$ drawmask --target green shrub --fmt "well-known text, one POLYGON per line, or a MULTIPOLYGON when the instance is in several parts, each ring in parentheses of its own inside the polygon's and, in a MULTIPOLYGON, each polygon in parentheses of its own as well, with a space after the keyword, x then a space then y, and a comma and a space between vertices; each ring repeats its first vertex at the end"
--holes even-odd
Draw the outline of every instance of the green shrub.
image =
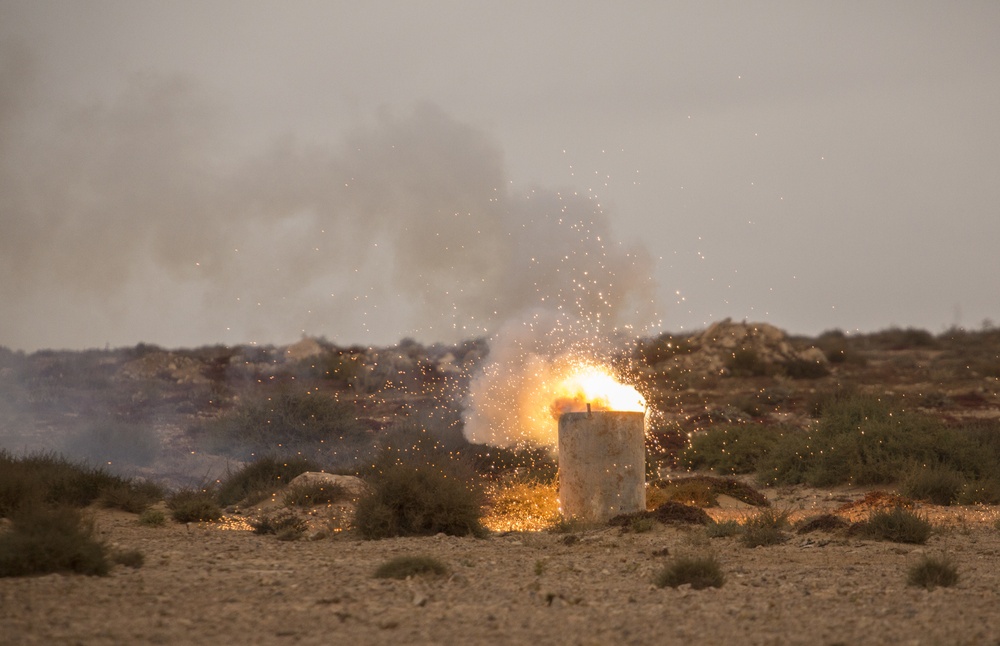
POLYGON ((788 361, 782 366, 786 376, 792 379, 817 379, 830 375, 830 368, 823 362, 796 358, 788 361))
POLYGON ((269 455, 258 458, 235 471, 228 471, 219 483, 216 495, 220 505, 227 506, 242 502, 253 504, 262 500, 279 488, 287 485, 292 479, 304 472, 321 470, 319 466, 311 460, 301 457, 284 458, 269 455))
POLYGON ((974 480, 966 482, 958 493, 956 502, 961 505, 987 504, 992 505, 1000 504, 1000 481, 996 478, 986 478, 979 480, 974 480))
POLYGON ((956 584, 959 578, 957 567, 948 557, 925 556, 919 562, 909 568, 907 578, 908 585, 932 590, 936 587, 950 587, 956 584))
POLYGON ((0 577, 23 576, 56 572, 71 572, 90 575, 106 575, 110 568, 106 546, 94 538, 92 525, 84 520, 79 511, 68 507, 52 507, 44 505, 21 508, 11 518, 11 525, 8 531, 0 533, 0 577))
POLYGON ((364 539, 377 539, 398 536, 429 535, 440 533, 452 535, 483 535, 485 531, 481 523, 481 495, 478 489, 455 473, 449 473, 441 467, 423 464, 390 464, 383 467, 380 473, 370 478, 370 490, 358 500, 355 512, 355 525, 364 539))
POLYGON ((206 490, 192 489, 182 489, 169 496, 166 501, 168 507, 174 520, 181 523, 194 522, 211 522, 219 520, 222 515, 222 511, 211 492, 206 490))
POLYGON ((876 510, 870 514, 867 520, 857 525, 854 531, 865 538, 902 543, 915 544, 924 544, 932 533, 932 526, 926 518, 908 509, 901 507, 894 507, 889 509, 876 510))
POLYGON ((151 505, 163 499, 165 494, 164 488, 157 484, 149 481, 129 481, 113 484, 102 491, 99 501, 104 507, 118 509, 131 513, 141 513, 151 505))
POLYGON ((694 435, 689 446, 684 450, 680 457, 680 464, 688 469, 711 470, 719 473, 732 474, 750 473, 757 470, 762 457, 771 451, 780 438, 780 431, 755 424, 745 425, 716 425, 705 431, 694 435))
POLYGON ((165 514, 161 511, 157 509, 150 509, 148 508, 140 513, 138 521, 141 525, 152 527, 157 527, 165 525, 166 518, 165 514))
POLYGON ((40 453, 17 458, 4 450, 0 450, 0 517, 8 517, 21 507, 47 504, 84 507, 94 502, 104 491, 127 482, 124 478, 112 475, 100 469, 68 461, 63 457, 49 453, 40 453))
POLYGON ((688 584, 694 589, 698 590, 710 587, 719 588, 724 584, 724 577, 720 564, 713 554, 708 556, 681 556, 674 559, 655 575, 654 584, 658 587, 677 587, 688 584))
POLYGON ((421 556, 404 556, 394 558, 384 563, 377 568, 374 574, 375 578, 405 579, 411 577, 424 575, 441 576, 448 573, 448 568, 442 563, 433 557, 421 556))
POLYGON ((789 512, 766 509, 746 519, 743 525, 743 531, 741 537, 742 544, 747 547, 770 546, 785 542, 787 537, 783 530, 789 528, 789 512))
POLYGON ((916 500, 926 500, 938 505, 950 505, 957 500, 966 483, 965 477, 961 473, 949 468, 930 468, 917 466, 911 469, 903 479, 899 490, 903 495, 916 500))
POLYGON ((724 521, 713 521, 706 525, 706 535, 710 538, 718 538, 734 536, 741 534, 744 528, 737 520, 726 520, 724 521))

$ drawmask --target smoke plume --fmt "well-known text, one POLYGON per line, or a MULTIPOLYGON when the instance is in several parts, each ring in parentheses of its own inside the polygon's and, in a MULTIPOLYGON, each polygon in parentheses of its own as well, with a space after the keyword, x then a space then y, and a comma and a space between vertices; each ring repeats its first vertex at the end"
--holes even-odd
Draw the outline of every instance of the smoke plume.
POLYGON ((175 346, 210 343, 283 342, 308 333, 346 342, 387 343, 405 336, 447 342, 484 335, 491 338, 491 363, 475 385, 466 435, 480 442, 510 435, 505 411, 491 411, 484 401, 506 396, 517 376, 567 351, 651 319, 650 259, 644 250, 615 243, 608 216, 593 199, 542 187, 516 188, 508 181, 497 142, 432 105, 423 105, 402 116, 383 115, 348 134, 339 146, 320 146, 282 138, 248 158, 225 153, 235 148, 223 138, 225 118, 200 88, 183 78, 137 74, 117 100, 80 107, 35 109, 30 55, 9 47, 0 53, 0 200, 0 299, 6 313, 0 324, 0 345, 25 349, 133 344, 142 341, 175 346))

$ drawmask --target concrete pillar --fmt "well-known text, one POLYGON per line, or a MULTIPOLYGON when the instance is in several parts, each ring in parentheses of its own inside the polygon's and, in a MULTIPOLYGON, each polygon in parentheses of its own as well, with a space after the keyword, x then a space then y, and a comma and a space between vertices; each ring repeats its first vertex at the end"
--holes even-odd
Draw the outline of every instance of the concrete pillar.
POLYGON ((595 411, 594 412, 564 413, 559 417, 558 432, 559 492, 560 507, 564 517, 596 522, 603 522, 618 514, 645 510, 645 455, 644 412, 595 411))

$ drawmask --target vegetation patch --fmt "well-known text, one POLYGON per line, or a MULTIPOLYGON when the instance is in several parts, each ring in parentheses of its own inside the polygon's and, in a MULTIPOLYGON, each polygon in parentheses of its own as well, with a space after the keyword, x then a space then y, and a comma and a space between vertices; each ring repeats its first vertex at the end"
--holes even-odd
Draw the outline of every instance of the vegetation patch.
POLYGON ((142 512, 155 503, 163 500, 166 492, 164 488, 156 483, 147 481, 126 481, 113 484, 102 491, 99 501, 102 506, 137 514, 142 512))
POLYGON ((438 534, 483 536, 485 532, 482 522, 482 494, 473 483, 439 466, 427 464, 403 464, 384 465, 378 474, 369 477, 369 490, 357 502, 354 525, 364 539, 377 539, 398 536, 413 536, 438 534))
POLYGON ((658 587, 678 587, 682 585, 690 585, 692 589, 700 590, 711 587, 718 588, 722 587, 725 579, 720 564, 714 555, 703 555, 699 556, 680 556, 673 559, 660 570, 654 577, 654 584, 658 587))
POLYGON ((213 522, 219 520, 222 515, 222 511, 211 491, 200 489, 182 489, 168 496, 166 503, 172 517, 175 521, 184 523, 191 522, 213 522))
POLYGON ((937 467, 932 468, 916 466, 912 468, 904 477, 900 485, 900 490, 905 496, 917 500, 925 500, 937 505, 947 506, 957 501, 960 493, 966 484, 966 480, 963 474, 953 469, 937 467))
POLYGON ((747 518, 743 524, 743 531, 741 537, 742 544, 747 547, 771 546, 785 542, 788 538, 784 531, 790 525, 788 520, 789 512, 767 509, 747 518))
POLYGON ((141 512, 139 515, 138 521, 141 525, 149 527, 159 527, 164 525, 166 521, 166 515, 161 510, 149 508, 141 512))
POLYGON ((889 509, 880 509, 872 512, 866 520, 851 526, 850 533, 864 538, 901 543, 916 544, 922 544, 927 541, 933 530, 931 523, 924 517, 911 510, 901 507, 896 507, 889 509))
POLYGON ((9 517, 21 508, 48 504, 63 505, 80 508, 90 505, 109 489, 128 484, 126 479, 89 466, 72 462, 54 453, 40 453, 17 458, 5 450, 0 450, 0 517, 9 517))
POLYGON ((930 556, 925 555, 920 561, 909 568, 907 576, 908 585, 932 590, 937 587, 951 587, 958 582, 959 576, 957 567, 952 560, 946 557, 930 556))
POLYGON ((69 572, 90 575, 106 575, 110 568, 108 551, 105 545, 94 537, 93 525, 85 521, 78 510, 68 507, 43 506, 21 508, 12 516, 10 528, 0 534, 0 577, 24 576, 57 572, 69 572))
POLYGON ((272 455, 258 458, 235 471, 230 471, 220 480, 216 494, 219 504, 223 506, 233 505, 242 502, 246 504, 254 504, 266 498, 281 487, 286 486, 293 478, 307 471, 317 471, 321 468, 314 461, 301 457, 284 458, 272 455))
POLYGON ((735 520, 716 521, 712 520, 706 527, 706 535, 710 538, 720 538, 734 536, 741 534, 744 528, 739 522, 735 520))
POLYGON ((389 560, 378 567, 374 574, 374 578, 404 579, 419 576, 442 576, 448 574, 448 568, 441 562, 433 557, 423 556, 403 556, 389 560))

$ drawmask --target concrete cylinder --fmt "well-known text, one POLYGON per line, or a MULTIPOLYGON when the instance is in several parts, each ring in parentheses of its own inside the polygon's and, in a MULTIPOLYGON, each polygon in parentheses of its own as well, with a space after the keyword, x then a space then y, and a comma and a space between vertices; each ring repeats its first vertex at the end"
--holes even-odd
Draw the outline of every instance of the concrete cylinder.
POLYGON ((603 522, 618 514, 645 510, 645 457, 644 412, 595 411, 563 414, 559 417, 558 431, 559 499, 562 513, 564 517, 596 522, 603 522))

